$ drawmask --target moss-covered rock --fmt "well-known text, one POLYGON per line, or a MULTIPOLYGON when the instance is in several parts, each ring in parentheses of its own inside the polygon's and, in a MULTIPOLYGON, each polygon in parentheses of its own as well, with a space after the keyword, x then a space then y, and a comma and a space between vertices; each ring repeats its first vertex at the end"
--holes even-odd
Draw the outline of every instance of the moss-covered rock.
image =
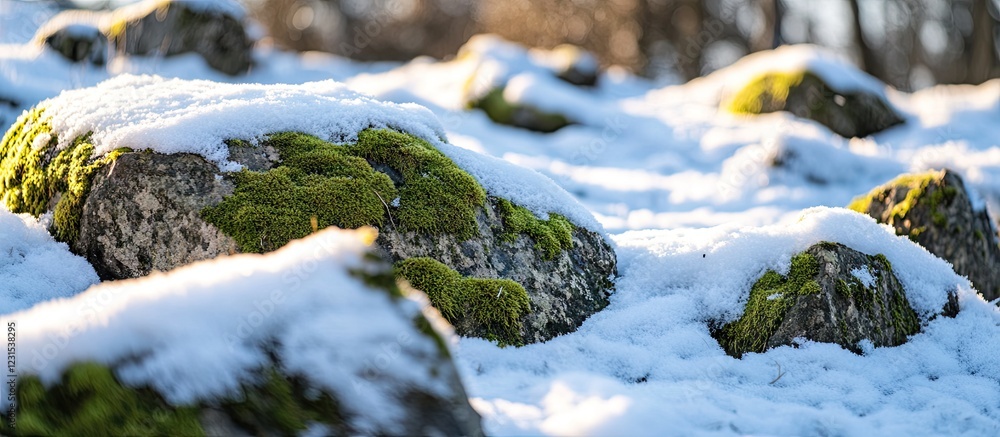
MULTIPOLYGON (((349 254, 315 255, 315 251, 341 235, 342 231, 317 235, 308 249, 284 255, 303 261, 324 260, 323 269, 308 269, 297 272, 298 289, 280 290, 289 293, 327 293, 327 284, 309 276, 337 277, 343 298, 316 303, 326 315, 351 312, 351 305, 363 302, 372 306, 364 309, 373 322, 395 327, 384 331, 355 329, 336 332, 333 340, 308 346, 309 352, 335 358, 309 367, 312 373, 284 365, 302 360, 303 349, 285 343, 309 330, 325 328, 301 313, 302 302, 313 303, 315 294, 296 304, 291 296, 273 302, 263 317, 276 316, 289 321, 278 326, 252 325, 258 330, 267 330, 257 340, 238 339, 237 351, 218 350, 220 359, 211 365, 157 356, 158 348, 185 348, 169 342, 199 343, 199 336, 217 336, 234 328, 228 324, 196 319, 212 312, 198 311, 184 316, 201 328, 197 332, 178 329, 158 341, 121 348, 115 341, 130 341, 117 337, 101 338, 101 344, 126 353, 105 364, 87 361, 64 363, 57 357, 19 363, 13 417, 6 408, 1 414, 0 433, 7 436, 152 435, 198 436, 203 435, 300 435, 307 432, 325 435, 482 435, 479 416, 471 406, 443 339, 434 324, 439 321, 435 313, 423 311, 407 297, 416 292, 397 281, 391 267, 374 254, 355 253, 357 260, 343 261, 349 254), (200 366, 206 372, 228 372, 239 377, 239 383, 229 389, 189 396, 180 401, 157 390, 191 382, 162 380, 184 372, 170 366, 200 366), (55 366, 65 369, 57 380, 45 382, 34 374, 55 366), (242 368, 247 353, 264 357, 259 367, 242 368), (377 399, 387 411, 374 411, 358 398, 377 399), (157 373, 154 386, 129 382, 149 377, 148 370, 157 373), (414 372, 403 376, 392 373, 402 366, 414 372), (323 271, 345 269, 341 275, 325 275, 323 271), (372 293, 386 295, 388 299, 370 299, 372 293), (352 359, 335 359, 350 354, 352 359)), ((120 317, 108 322, 126 330, 146 308, 122 297, 144 294, 149 283, 124 281, 115 284, 116 293, 105 293, 120 317)), ((153 293, 145 298, 183 307, 199 301, 189 296, 153 293)), ((21 344, 23 356, 42 356, 52 343, 44 341, 21 344)), ((258 260, 245 259, 215 264, 222 273, 258 260)), ((211 282, 213 288, 199 290, 207 294, 233 285, 209 276, 198 279, 211 282)), ((192 286, 184 273, 177 273, 176 283, 168 274, 162 280, 182 288, 192 286)), ((78 325, 74 342, 96 338, 85 334, 94 325, 78 325)), ((256 268, 249 275, 260 274, 265 281, 282 274, 256 268)), ((375 233, 367 229, 355 233, 371 244, 375 233)), ((106 351, 90 352, 91 356, 107 355, 106 351)), ((34 322, 27 329, 44 330, 34 322)), ((201 304, 217 302, 206 298, 201 304)))
POLYGON ((239 17, 229 11, 207 4, 199 5, 190 2, 166 0, 148 0, 107 12, 68 11, 58 14, 43 26, 35 36, 36 43, 46 45, 72 62, 89 62, 95 65, 105 65, 110 54, 147 56, 151 55, 170 56, 188 53, 196 53, 203 57, 210 67, 227 74, 234 75, 248 72, 252 61, 251 50, 252 42, 247 34, 239 17))
POLYGON ((779 111, 788 111, 799 117, 817 121, 843 137, 865 137, 903 122, 902 117, 880 96, 859 91, 846 92, 835 89, 814 73, 804 70, 795 72, 782 73, 776 72, 768 73, 754 79, 734 94, 725 105, 729 111, 738 114, 754 115, 779 111))
MULTIPOLYGON (((714 330, 713 334, 728 354, 738 358, 749 352, 760 352, 782 345, 794 345, 797 337, 815 341, 835 343, 855 352, 860 352, 859 341, 868 339, 876 346, 894 346, 904 343, 908 337, 920 331, 920 321, 910 306, 903 287, 895 276, 887 259, 881 255, 870 256, 836 243, 825 242, 813 246, 792 258, 790 272, 785 276, 769 270, 753 284, 745 309, 741 317, 714 330)), ((957 312, 957 303, 949 302, 948 315, 957 312)))
POLYGON ((480 97, 470 99, 467 104, 467 109, 482 109, 488 117, 496 123, 518 127, 538 132, 549 133, 556 131, 570 124, 569 119, 561 114, 547 112, 532 106, 508 101, 504 96, 504 87, 497 87, 480 97))
POLYGON ((968 277, 988 301, 1000 297, 1000 248, 994 223, 985 208, 978 210, 974 208, 964 183, 959 175, 946 169, 917 174, 903 175, 853 200, 848 208, 871 216, 880 222, 893 226, 898 235, 905 235, 937 256, 950 262, 957 273, 968 277))
POLYGON ((527 292, 531 310, 520 308, 516 322, 498 323, 488 311, 459 328, 463 334, 482 335, 505 344, 527 344, 574 331, 587 317, 606 306, 615 270, 615 253, 599 234, 576 226, 557 213, 543 219, 504 198, 488 197, 478 182, 425 140, 395 131, 371 129, 359 132, 357 142, 337 144, 299 133, 278 133, 261 138, 257 144, 229 140, 230 158, 247 166, 243 171, 225 173, 199 155, 122 151, 95 159, 85 136, 66 149, 56 150, 57 142, 41 109, 25 116, 6 136, 0 147, 0 195, 10 210, 38 215, 55 210, 54 232, 78 254, 84 255, 103 279, 132 278, 235 252, 268 252, 325 227, 355 228, 368 225, 379 228, 379 253, 394 263, 415 257, 433 258, 466 277, 514 281, 527 292))

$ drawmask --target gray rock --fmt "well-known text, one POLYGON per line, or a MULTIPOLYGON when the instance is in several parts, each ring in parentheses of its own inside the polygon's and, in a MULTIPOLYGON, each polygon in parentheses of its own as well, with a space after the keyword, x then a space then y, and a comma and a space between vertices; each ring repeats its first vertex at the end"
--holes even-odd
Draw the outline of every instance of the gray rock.
POLYGON ((157 0, 132 7, 124 7, 113 12, 112 23, 106 30, 109 38, 119 52, 128 55, 158 55, 169 56, 187 53, 196 53, 202 56, 211 67, 226 74, 235 75, 247 72, 252 64, 251 50, 252 42, 238 19, 223 11, 210 8, 196 8, 186 3, 157 0))
POLYGON ((780 111, 790 112, 799 117, 817 121, 843 137, 865 137, 903 122, 903 118, 880 96, 860 91, 847 92, 836 90, 816 75, 808 71, 802 71, 795 73, 770 73, 756 79, 737 92, 728 105, 732 112, 744 114, 759 114, 780 111))
MULTIPOLYGON (((391 225, 382 226, 377 243, 393 261, 416 257, 428 257, 436 259, 467 277, 512 279, 524 287, 531 302, 531 312, 524 318, 522 336, 525 344, 545 341, 558 335, 573 332, 585 319, 608 305, 612 285, 610 278, 616 275, 616 258, 613 251, 600 235, 579 227, 574 230, 572 248, 563 251, 552 260, 545 260, 542 252, 535 249, 533 240, 525 235, 518 235, 513 242, 504 241, 500 234, 504 227, 498 208, 498 199, 490 197, 487 205, 478 212, 476 216, 480 237, 464 241, 450 235, 438 236, 420 235, 413 232, 401 232, 391 225)), ((481 327, 453 321, 459 334, 470 336, 482 336, 481 327)))
POLYGON ((871 216, 880 222, 894 227, 898 235, 906 235, 935 255, 951 263, 957 273, 966 276, 987 300, 1000 299, 1000 246, 997 241, 997 231, 986 209, 976 210, 973 206, 964 183, 958 174, 948 170, 942 170, 919 174, 904 175, 854 200, 849 208, 871 216))
POLYGON ((212 68, 230 75, 246 73, 252 65, 251 42, 239 18, 226 11, 208 6, 197 6, 184 2, 148 0, 107 12, 69 11, 58 14, 39 29, 34 40, 51 48, 72 62, 88 62, 94 65, 105 65, 110 54, 133 56, 170 56, 191 53, 200 54, 212 68))
MULTIPOLYGON (((907 337, 921 331, 919 319, 910 306, 904 290, 884 256, 864 254, 840 244, 823 242, 815 245, 793 258, 790 272, 784 277, 773 271, 766 272, 754 285, 742 317, 716 330, 714 334, 727 353, 737 358, 748 352, 762 352, 773 347, 796 344, 795 339, 802 338, 819 342, 835 343, 855 352, 860 352, 859 342, 866 338, 875 346, 895 346, 904 343, 907 337)), ((952 299, 943 311, 944 315, 955 315, 958 310, 957 301, 952 299)))
MULTIPOLYGON (((130 152, 96 172, 82 208, 79 237, 69 243, 73 251, 86 257, 103 279, 118 279, 144 276, 154 271, 165 271, 196 261, 239 252, 239 246, 234 240, 206 221, 200 213, 207 207, 216 205, 235 190, 232 180, 221 175, 215 165, 196 155, 184 154, 166 155, 149 152, 130 152)), ((572 247, 548 259, 531 237, 521 234, 509 242, 501 237, 505 225, 498 211, 497 198, 489 197, 486 205, 475 215, 480 236, 466 240, 450 235, 428 235, 401 231, 391 221, 382 225, 377 242, 382 255, 394 262, 413 257, 431 257, 443 263, 467 277, 512 279, 525 287, 532 309, 522 320, 521 338, 523 343, 540 342, 575 330, 586 318, 607 306, 613 278, 617 273, 614 251, 599 234, 576 226, 572 233, 572 247)), ((265 171, 273 167, 280 156, 269 146, 249 147, 239 142, 231 142, 230 158, 254 171, 265 171)), ((451 319, 461 335, 482 336, 484 327, 451 319)), ((391 173, 391 169, 375 166, 380 171, 391 173)))
POLYGON ((90 193, 82 207, 79 237, 70 243, 72 250, 88 259, 103 280, 145 276, 156 270, 165 271, 190 263, 236 252, 238 247, 233 240, 202 219, 199 214, 204 207, 221 202, 224 196, 232 194, 234 187, 230 181, 217 176, 219 168, 198 155, 184 154, 165 155, 147 152, 135 152, 122 155, 114 162, 97 171, 92 181, 90 193))

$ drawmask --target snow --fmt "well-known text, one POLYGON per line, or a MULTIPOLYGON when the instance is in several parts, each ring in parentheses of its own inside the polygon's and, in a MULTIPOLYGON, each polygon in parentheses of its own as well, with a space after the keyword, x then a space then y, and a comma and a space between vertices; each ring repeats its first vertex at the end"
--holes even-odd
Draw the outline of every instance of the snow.
POLYGON ((394 399, 406 388, 418 387, 430 393, 448 394, 447 382, 413 361, 429 363, 440 353, 434 341, 424 336, 412 322, 428 303, 422 293, 403 299, 392 299, 387 292, 370 288, 350 270, 371 271, 372 265, 363 259, 376 235, 372 229, 349 231, 329 228, 267 255, 237 255, 191 265, 166 273, 156 273, 140 279, 101 283, 72 298, 50 301, 3 318, 18 321, 19 374, 37 374, 47 383, 57 380, 64 369, 73 362, 86 361, 117 365, 117 374, 126 384, 151 386, 177 406, 235 393, 254 371, 269 362, 262 345, 272 344, 285 372, 302 376, 350 401, 341 406, 374 422, 354 424, 362 429, 391 429, 400 412, 394 399), (408 359, 385 359, 387 349, 408 359))
MULTIPOLYGON (((836 208, 905 172, 947 167, 962 174, 976 206, 998 214, 1000 196, 1000 79, 977 86, 940 86, 908 94, 889 89, 852 66, 844 57, 813 46, 785 47, 747 57, 704 78, 681 85, 659 86, 614 68, 603 72, 596 88, 576 88, 554 78, 546 54, 487 36, 474 38, 452 62, 419 58, 405 64, 364 64, 316 53, 301 56, 260 47, 255 50, 255 69, 246 76, 234 79, 211 71, 199 57, 118 58, 106 68, 71 65, 46 50, 0 45, 0 97, 17 98, 16 112, 65 91, 101 84, 102 90, 131 91, 142 99, 71 90, 56 98, 79 133, 104 120, 118 120, 120 129, 103 134, 108 147, 128 140, 176 151, 188 147, 227 165, 221 138, 250 138, 280 128, 294 128, 322 136, 350 136, 352 121, 326 119, 331 108, 346 113, 345 102, 355 100, 394 115, 406 114, 409 132, 430 140, 495 194, 507 197, 539 214, 558 212, 591 229, 608 228, 619 258, 619 275, 610 306, 588 319, 578 331, 541 344, 501 349, 481 339, 461 339, 454 353, 469 394, 490 435, 704 435, 893 435, 1000 435, 1000 310, 982 300, 949 265, 863 215, 836 208), (923 323, 922 331, 900 347, 878 348, 863 342, 859 356, 834 345, 807 342, 733 360, 710 337, 708 325, 738 319, 752 283, 769 268, 786 273, 791 255, 823 240, 840 242, 867 254, 885 253, 923 323), (760 73, 808 68, 841 91, 859 90, 884 95, 907 123, 863 139, 843 139, 819 124, 781 113, 749 118, 729 115, 718 103, 760 73), (577 123, 547 135, 494 124, 480 111, 463 110, 469 94, 507 82, 506 97, 565 115, 577 123), (950 292, 958 292, 961 313, 955 318, 935 317, 950 292), (309 113, 309 120, 286 120, 283 114, 304 111, 295 103, 303 98, 326 109, 309 113), (154 73, 166 78, 213 80, 185 82, 122 73, 154 73), (125 105, 120 113, 101 99, 125 105), (182 143, 163 141, 173 136, 193 141, 182 143), (271 98, 287 107, 259 103, 271 98), (414 103, 426 109, 382 102, 414 103), (218 82, 250 82, 234 87, 218 82)), ((239 366, 260 358, 249 351, 243 362, 230 357, 222 365, 239 366)), ((213 306, 250 305, 247 300, 225 300, 221 293, 213 306)), ((151 278, 140 283, 168 294, 164 281, 151 278)), ((147 327, 172 326, 153 313, 147 327)), ((227 386, 224 382, 193 377, 205 387, 227 386)), ((209 337, 197 352, 206 355, 216 340, 209 337)), ((351 117, 378 116, 371 107, 351 117)), ((139 367, 130 378, 152 378, 139 367)), ((854 275, 864 283, 871 272, 857 271, 854 275)), ((205 311, 192 300, 186 311, 205 311)), ((90 338, 102 347, 124 347, 90 338)))
POLYGON ((100 281, 91 265, 83 258, 72 254, 65 243, 56 242, 46 229, 46 226, 27 214, 13 214, 0 204, 0 287, 4 296, 0 301, 0 315, 26 309, 38 303, 57 298, 71 296, 100 281))
POLYGON ((861 268, 856 268, 851 271, 852 276, 857 279, 866 287, 870 288, 874 286, 875 282, 875 278, 870 271, 866 265, 861 268))
POLYGON ((796 220, 764 227, 727 226, 669 231, 635 231, 617 235, 620 274, 610 307, 589 318, 576 333, 517 349, 500 349, 480 339, 462 339, 457 352, 476 408, 486 416, 487 432, 494 435, 664 435, 872 435, 995 434, 1000 428, 1000 367, 996 367, 1000 311, 973 292, 965 279, 953 273, 947 264, 865 216, 841 209, 816 208, 804 211, 796 220), (784 346, 738 360, 727 356, 709 334, 708 323, 730 321, 740 313, 753 283, 767 268, 787 272, 790 256, 821 240, 840 242, 869 254, 885 253, 915 309, 922 314, 923 330, 900 347, 870 348, 860 356, 834 345, 802 341, 797 348, 784 346), (961 308, 958 318, 929 317, 943 307, 947 290, 958 291, 961 308))

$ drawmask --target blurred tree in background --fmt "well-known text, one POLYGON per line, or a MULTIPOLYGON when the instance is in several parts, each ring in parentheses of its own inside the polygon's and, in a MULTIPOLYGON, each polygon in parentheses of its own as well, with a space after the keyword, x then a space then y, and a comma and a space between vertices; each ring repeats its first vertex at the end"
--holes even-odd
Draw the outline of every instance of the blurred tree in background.
POLYGON ((406 60, 422 54, 446 59, 474 33, 494 33, 526 45, 550 48, 562 43, 576 44, 594 52, 606 64, 619 64, 646 76, 686 80, 714 71, 746 54, 790 43, 812 43, 827 46, 852 55, 869 73, 898 88, 908 90, 938 83, 978 83, 1000 75, 1000 0, 525 0, 247 0, 250 9, 272 34, 276 45, 299 50, 322 50, 366 60, 406 60))
MULTIPOLYGON (((475 0, 241 0, 264 28, 274 45, 293 50, 321 50, 362 60, 408 60, 423 54, 447 60, 472 34, 492 32, 525 45, 550 48, 562 43, 579 45, 595 53, 604 65, 620 64, 636 73, 668 81, 684 81, 714 71, 749 53, 793 43, 814 43, 851 55, 867 72, 900 89, 911 90, 939 83, 977 83, 1000 76, 1000 0, 475 0)), ((132 0, 51 0, 64 6, 71 4, 99 7, 132 0)))

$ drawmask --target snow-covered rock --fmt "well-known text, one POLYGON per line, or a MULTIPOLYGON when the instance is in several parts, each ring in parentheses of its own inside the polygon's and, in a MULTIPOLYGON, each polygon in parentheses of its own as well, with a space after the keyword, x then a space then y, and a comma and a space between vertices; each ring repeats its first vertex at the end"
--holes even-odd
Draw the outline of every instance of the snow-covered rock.
MULTIPOLYGON (((482 435, 478 415, 470 406, 450 354, 451 331, 421 293, 397 286, 388 265, 369 255, 376 231, 369 228, 353 231, 329 229, 268 255, 243 255, 195 264, 165 274, 98 285, 74 297, 38 305, 28 310, 5 316, 5 320, 17 320, 17 366, 16 429, 3 428, 3 433, 83 435, 97 430, 111 434, 161 434, 290 435, 295 434, 482 435)), ((12 402, 4 395, 3 410, 6 415, 12 402)))
POLYGON ((770 72, 752 79, 727 102, 728 110, 735 113, 752 115, 782 111, 790 112, 798 117, 813 120, 827 127, 832 131, 846 138, 865 137, 901 123, 903 119, 881 95, 835 88, 814 72, 806 70, 787 72, 770 72))
POLYGON ((968 277, 976 288, 988 300, 1000 299, 1000 247, 998 243, 996 226, 976 193, 970 190, 958 174, 948 169, 923 173, 903 175, 855 199, 850 208, 873 217, 880 222, 892 226, 898 235, 905 235, 934 254, 951 263, 957 273, 968 277))
POLYGON ((100 13, 87 11, 71 10, 60 13, 40 28, 34 39, 39 44, 45 44, 72 62, 86 61, 103 66, 112 55, 170 56, 194 52, 203 57, 209 66, 226 74, 235 75, 247 72, 252 64, 251 41, 242 22, 244 15, 242 7, 230 0, 144 0, 112 11, 100 13))
MULTIPOLYGON (((444 312, 463 334, 495 339, 502 344, 529 344, 573 331, 588 317, 606 306, 616 269, 615 253, 590 215, 546 178, 448 145, 434 116, 419 106, 388 104, 353 93, 332 82, 290 86, 237 85, 122 77, 92 89, 68 92, 25 114, 0 145, 0 160, 15 169, 2 174, 12 182, 3 191, 12 210, 41 214, 53 208, 55 236, 89 259, 104 279, 132 278, 235 252, 269 252, 328 225, 349 228, 370 225, 380 228, 379 251, 394 263, 417 257, 436 260, 479 285, 479 294, 513 299, 481 299, 466 312, 444 312), (124 104, 111 111, 105 109, 112 100, 124 104), (131 101, 137 91, 147 98, 131 101)), ((437 284, 419 280, 423 272, 410 267, 407 278, 417 283, 439 307, 448 299, 477 300, 462 288, 430 289, 437 284)))
MULTIPOLYGON (((876 347, 897 346, 905 342, 907 337, 920 332, 920 320, 910 305, 903 287, 893 272, 891 263, 882 255, 866 255, 841 244, 825 242, 813 246, 792 258, 789 272, 785 277, 772 270, 767 272, 754 283, 746 306, 740 319, 722 327, 714 334, 728 354, 739 357, 748 352, 761 352, 774 347, 796 344, 802 340, 835 343, 860 354, 862 339, 876 347)), ((953 317, 958 311, 957 297, 950 294, 948 303, 941 311, 953 317)))

